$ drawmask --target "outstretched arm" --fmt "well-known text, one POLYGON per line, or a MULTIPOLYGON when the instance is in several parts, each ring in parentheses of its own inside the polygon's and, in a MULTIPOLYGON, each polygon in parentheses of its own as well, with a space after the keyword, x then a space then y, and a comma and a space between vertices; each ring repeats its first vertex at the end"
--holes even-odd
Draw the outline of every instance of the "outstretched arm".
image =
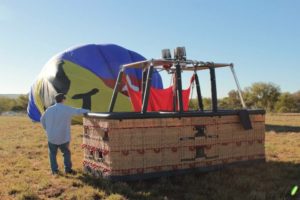
POLYGON ((84 114, 90 112, 90 110, 81 108, 80 109, 76 109, 76 114, 79 115, 80 114, 84 114))
POLYGON ((90 112, 90 110, 81 108, 76 108, 70 107, 70 111, 71 115, 78 115, 90 112))

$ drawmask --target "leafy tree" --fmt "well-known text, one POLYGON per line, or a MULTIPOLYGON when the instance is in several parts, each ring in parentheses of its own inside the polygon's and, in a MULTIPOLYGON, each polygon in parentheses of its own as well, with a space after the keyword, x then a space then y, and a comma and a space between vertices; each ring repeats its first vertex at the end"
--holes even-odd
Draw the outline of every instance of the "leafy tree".
POLYGON ((5 97, 1 97, 0 100, 0 113, 8 111, 26 111, 28 102, 28 95, 21 95, 16 99, 14 99, 5 97))
POLYGON ((296 112, 297 110, 297 106, 295 100, 291 94, 287 92, 280 94, 278 101, 276 102, 275 109, 278 112, 296 112))
POLYGON ((247 106, 250 107, 259 108, 263 108, 267 110, 268 111, 274 111, 275 105, 280 95, 280 87, 272 83, 267 83, 260 82, 252 84, 252 86, 245 89, 244 94, 246 101, 247 106))
POLYGON ((198 110, 198 103, 197 99, 190 99, 189 105, 189 109, 192 110, 198 110))
POLYGON ((219 100, 219 107, 223 109, 238 109, 242 108, 242 107, 239 96, 238 91, 234 90, 231 90, 230 92, 229 90, 228 97, 224 97, 223 99, 219 100))
MULTIPOLYGON (((204 110, 211 110, 211 99, 209 98, 204 97, 203 100, 202 98, 204 110)), ((192 110, 196 110, 200 109, 198 107, 198 100, 196 99, 191 99, 189 103, 189 108, 192 110)))
POLYGON ((205 96, 203 99, 203 104, 204 110, 211 110, 212 108, 212 103, 211 98, 207 98, 205 96))
POLYGON ((5 97, 1 97, 0 100, 0 113, 8 111, 12 110, 11 109, 15 104, 15 103, 14 99, 12 99, 5 97))
POLYGON ((292 94, 292 95, 296 105, 296 112, 300 112, 300 91, 298 91, 292 94))
POLYGON ((16 100, 16 106, 20 108, 18 109, 24 110, 24 112, 27 108, 28 103, 29 99, 28 98, 28 94, 23 94, 25 95, 20 95, 16 100))
MULTIPOLYGON (((280 87, 272 83, 257 82, 253 84, 249 87, 245 88, 245 89, 242 93, 245 103, 248 108, 261 108, 265 109, 269 112, 275 111, 280 112, 300 112, 300 91, 292 94, 288 93, 280 93, 280 87)), ((232 89, 228 94, 228 96, 218 100, 218 105, 220 109, 239 109, 242 107, 239 96, 238 91, 232 89)), ((204 110, 211 110, 211 98, 203 98, 204 110)), ((194 110, 198 109, 198 104, 197 99, 191 99, 189 107, 194 110)))

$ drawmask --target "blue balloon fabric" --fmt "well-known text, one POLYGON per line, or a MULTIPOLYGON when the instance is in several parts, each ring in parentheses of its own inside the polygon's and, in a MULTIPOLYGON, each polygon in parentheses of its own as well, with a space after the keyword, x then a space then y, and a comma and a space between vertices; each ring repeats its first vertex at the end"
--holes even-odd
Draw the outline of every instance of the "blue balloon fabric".
MULTIPOLYGON (((86 108, 94 112, 100 112, 107 111, 113 90, 121 65, 139 61, 146 60, 143 56, 135 52, 114 44, 105 44, 101 45, 89 44, 69 49, 55 56, 48 61, 30 90, 28 108, 27 107, 28 116, 34 121, 39 121, 42 114, 47 108, 55 103, 54 96, 58 93, 65 93, 67 97, 66 104, 72 106, 86 108)), ((131 106, 130 101, 127 95, 126 82, 129 78, 131 83, 140 89, 142 76, 142 70, 133 68, 125 70, 125 75, 122 80, 121 86, 118 91, 122 93, 118 97, 116 109, 122 111, 134 110, 131 106)), ((157 71, 155 71, 152 80, 152 87, 157 88, 163 88, 161 77, 157 71)))

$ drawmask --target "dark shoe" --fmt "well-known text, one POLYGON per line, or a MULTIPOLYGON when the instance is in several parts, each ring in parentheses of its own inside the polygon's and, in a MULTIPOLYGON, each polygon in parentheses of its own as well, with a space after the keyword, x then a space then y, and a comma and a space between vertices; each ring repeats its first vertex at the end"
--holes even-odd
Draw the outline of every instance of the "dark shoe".
POLYGON ((59 175, 59 171, 58 170, 56 171, 52 171, 52 175, 59 175))
POLYGON ((66 174, 75 175, 77 174, 77 172, 71 169, 72 170, 65 171, 66 174))

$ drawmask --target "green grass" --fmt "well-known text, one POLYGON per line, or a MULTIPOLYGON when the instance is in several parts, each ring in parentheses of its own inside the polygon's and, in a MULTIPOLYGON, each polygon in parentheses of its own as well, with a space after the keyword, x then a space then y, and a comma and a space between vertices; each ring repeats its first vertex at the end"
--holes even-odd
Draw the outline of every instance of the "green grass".
MULTIPOLYGON (((74 169, 78 171, 78 175, 64 175, 54 176, 50 174, 46 136, 39 123, 33 123, 26 117, 0 117, 0 199, 106 199, 112 200, 127 199, 185 199, 189 200, 198 199, 283 199, 284 195, 290 192, 293 185, 300 184, 300 135, 297 129, 300 125, 300 118, 293 116, 282 116, 268 115, 266 121, 269 129, 266 135, 266 150, 267 162, 263 163, 233 166, 217 171, 206 173, 196 173, 172 177, 133 182, 112 182, 100 179, 94 179, 82 173, 82 160, 83 154, 80 145, 82 141, 81 135, 82 129, 80 125, 72 125, 72 140, 71 147, 74 169), (277 128, 282 127, 293 127, 294 132, 277 128)), ((61 153, 57 158, 61 169, 63 165, 61 153)))

